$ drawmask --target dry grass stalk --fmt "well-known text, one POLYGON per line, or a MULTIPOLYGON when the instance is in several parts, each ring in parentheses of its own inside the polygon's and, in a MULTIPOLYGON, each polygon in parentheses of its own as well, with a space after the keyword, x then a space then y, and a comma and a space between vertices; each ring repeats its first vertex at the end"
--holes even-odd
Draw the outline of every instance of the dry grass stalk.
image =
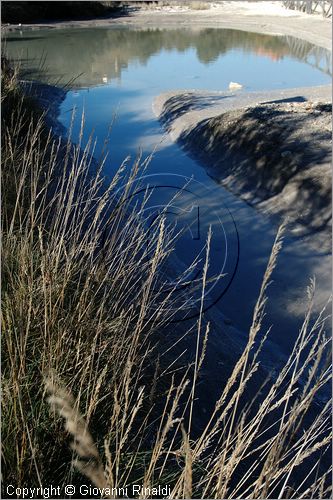
MULTIPOLYGON (((181 366, 182 352, 173 360, 172 350, 181 339, 161 353, 156 366, 157 338, 181 306, 187 307, 188 298, 180 295, 176 302, 172 292, 162 293, 160 270, 172 250, 176 235, 171 233, 162 218, 152 226, 148 243, 146 238, 145 209, 148 194, 134 206, 130 200, 131 186, 143 167, 138 159, 130 170, 125 161, 108 187, 101 174, 103 161, 91 176, 91 154, 95 148, 93 138, 83 145, 83 124, 77 147, 54 139, 45 129, 42 115, 30 120, 21 99, 3 132, 3 281, 3 429, 4 479, 18 485, 51 483, 57 466, 61 471, 58 480, 63 486, 72 475, 70 456, 59 463, 61 453, 65 455, 66 441, 57 419, 50 420, 43 398, 43 381, 45 374, 54 373, 70 388, 76 399, 53 378, 47 381, 50 402, 65 421, 66 431, 73 436, 73 449, 77 455, 76 467, 99 487, 105 485, 116 488, 136 481, 148 488, 160 482, 172 485, 171 498, 197 497, 212 498, 316 497, 329 497, 328 470, 323 461, 330 439, 330 403, 319 405, 318 396, 331 378, 331 370, 325 359, 330 342, 325 335, 326 308, 313 320, 314 283, 310 285, 308 311, 291 355, 276 375, 260 387, 261 393, 246 398, 249 385, 260 368, 260 352, 266 336, 259 336, 265 310, 267 290, 282 241, 282 228, 278 233, 256 306, 247 344, 226 381, 221 381, 220 395, 204 429, 196 438, 190 433, 195 412, 194 398, 198 393, 197 381, 209 341, 209 324, 205 327, 202 313, 196 325, 196 352, 192 366, 181 366), (96 436, 96 444, 87 428, 88 424, 96 436), (105 458, 98 455, 103 443, 105 458), (314 417, 308 417, 315 406, 314 417)), ((205 270, 210 261, 207 250, 205 270)), ((202 295, 205 291, 205 271, 202 295)))
POLYGON ((107 485, 103 466, 101 462, 97 448, 89 431, 85 420, 79 411, 71 394, 63 388, 54 380, 54 376, 51 376, 45 380, 46 391, 49 395, 47 400, 53 410, 61 417, 65 420, 65 430, 72 436, 73 440, 71 444, 71 448, 79 458, 76 458, 73 463, 78 470, 83 473, 100 489, 104 489, 107 485))

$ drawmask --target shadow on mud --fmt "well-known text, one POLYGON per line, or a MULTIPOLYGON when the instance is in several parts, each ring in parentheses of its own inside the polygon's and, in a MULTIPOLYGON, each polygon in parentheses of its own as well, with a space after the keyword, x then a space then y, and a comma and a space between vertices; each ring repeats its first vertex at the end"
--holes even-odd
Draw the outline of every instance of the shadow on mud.
MULTIPOLYGON (((331 209, 331 173, 330 169, 331 153, 331 129, 330 120, 332 108, 331 104, 307 102, 301 95, 294 98, 268 102, 243 110, 234 110, 215 117, 203 120, 193 127, 183 131, 179 139, 184 148, 204 166, 210 176, 236 194, 240 195, 248 202, 272 214, 287 215, 301 227, 298 232, 301 236, 314 231, 330 231, 331 209)), ((201 109, 212 104, 212 99, 208 97, 195 97, 184 94, 184 96, 171 97, 165 104, 161 119, 167 126, 177 117, 192 109, 201 109)))

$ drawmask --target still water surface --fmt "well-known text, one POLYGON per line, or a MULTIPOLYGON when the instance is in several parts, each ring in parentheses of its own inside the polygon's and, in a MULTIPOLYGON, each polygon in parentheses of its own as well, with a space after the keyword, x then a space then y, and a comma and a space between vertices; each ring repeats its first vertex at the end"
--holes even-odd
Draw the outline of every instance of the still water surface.
MULTIPOLYGON (((210 274, 222 273, 226 275, 208 290, 206 308, 231 336, 234 328, 241 331, 248 331, 253 309, 276 230, 271 221, 218 185, 206 175, 205 171, 167 138, 152 110, 152 100, 161 92, 174 89, 188 89, 227 90, 230 81, 240 82, 246 90, 264 90, 316 85, 330 83, 331 60, 329 51, 292 37, 263 35, 234 30, 208 29, 199 30, 181 29, 176 30, 111 28, 76 28, 13 33, 8 35, 7 48, 10 58, 21 59, 26 78, 37 78, 45 82, 73 83, 61 107, 59 121, 68 129, 74 107, 79 115, 84 108, 86 118, 85 141, 93 128, 97 141, 96 155, 101 151, 110 124, 116 115, 108 145, 109 155, 105 168, 105 174, 111 177, 127 155, 135 158, 140 148, 146 157, 157 146, 155 154, 148 168, 144 182, 152 190, 146 219, 152 221, 177 193, 181 193, 168 211, 170 223, 189 228, 177 244, 176 254, 184 268, 195 256, 199 256, 198 264, 193 270, 192 278, 200 276, 208 225, 213 227, 210 274)), ((274 323, 272 334, 278 356, 287 353, 304 311, 305 288, 311 275, 316 275, 318 287, 318 308, 330 291, 330 257, 308 248, 307 244, 287 238, 271 292, 268 324, 274 323)), ((197 314, 198 301, 191 300, 186 317, 197 314)), ((74 137, 78 136, 80 119, 74 122, 74 137)))

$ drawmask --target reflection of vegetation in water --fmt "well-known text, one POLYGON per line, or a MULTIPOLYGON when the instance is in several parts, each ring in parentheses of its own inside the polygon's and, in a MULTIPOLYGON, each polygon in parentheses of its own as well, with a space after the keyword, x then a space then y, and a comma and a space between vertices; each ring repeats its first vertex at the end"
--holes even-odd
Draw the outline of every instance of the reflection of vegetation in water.
POLYGON ((76 80, 77 86, 96 85, 111 79, 120 78, 123 69, 128 67, 129 63, 136 60, 144 65, 152 55, 164 50, 168 51, 175 50, 181 52, 191 48, 195 48, 199 60, 203 63, 209 64, 231 49, 239 49, 245 52, 252 52, 269 57, 274 60, 282 59, 285 55, 290 55, 300 60, 319 68, 326 73, 331 74, 331 63, 329 51, 304 41, 289 37, 279 37, 227 29, 179 30, 169 30, 151 29, 139 30, 117 29, 76 29, 75 31, 67 30, 50 33, 43 37, 30 33, 20 37, 16 35, 8 37, 8 52, 10 57, 22 59, 22 54, 27 54, 26 63, 33 75, 37 70, 40 60, 46 55, 47 65, 44 69, 41 78, 63 75, 65 79, 79 76, 76 80), (31 60, 35 61, 35 67, 31 67, 31 60))
POLYGON ((330 51, 327 50, 296 38, 287 36, 285 38, 287 43, 290 48, 291 53, 296 56, 296 57, 329 75, 332 75, 332 59, 330 51))

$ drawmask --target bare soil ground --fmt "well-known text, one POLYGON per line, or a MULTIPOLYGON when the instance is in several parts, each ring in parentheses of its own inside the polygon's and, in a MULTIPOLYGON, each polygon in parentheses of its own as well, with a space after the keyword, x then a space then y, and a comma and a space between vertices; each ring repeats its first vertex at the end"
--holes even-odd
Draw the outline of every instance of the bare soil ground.
POLYGON ((298 95, 285 91, 279 100, 280 93, 272 100, 274 93, 239 94, 238 98, 233 94, 221 93, 211 94, 183 93, 161 96, 155 101, 155 110, 175 139, 206 168, 209 175, 228 189, 259 209, 273 215, 288 216, 297 235, 305 236, 316 233, 322 245, 330 246, 331 194, 331 105, 328 99, 328 94, 323 87, 320 92, 308 90, 308 98, 298 95))

